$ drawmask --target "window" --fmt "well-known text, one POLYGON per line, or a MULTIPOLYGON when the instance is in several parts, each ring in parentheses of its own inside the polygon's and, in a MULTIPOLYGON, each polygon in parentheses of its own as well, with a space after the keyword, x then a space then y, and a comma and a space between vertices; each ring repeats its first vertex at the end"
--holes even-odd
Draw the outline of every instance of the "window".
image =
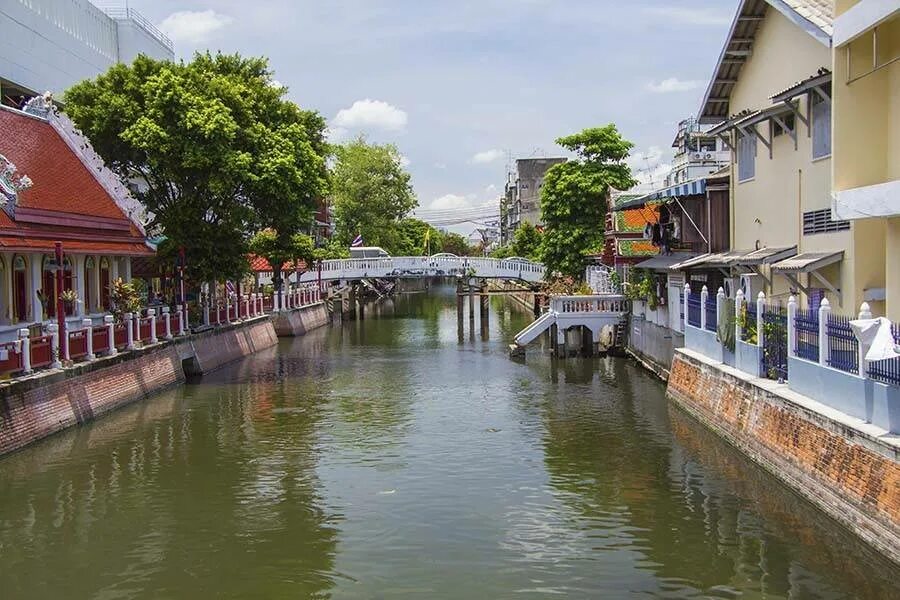
POLYGON ((803 213, 803 231, 804 235, 810 235, 850 230, 850 222, 845 220, 837 221, 833 220, 831 216, 831 210, 827 208, 803 213))
POLYGON ((745 181, 755 178, 755 164, 757 140, 754 134, 750 133, 740 137, 738 141, 738 181, 745 181))
POLYGON ((816 93, 812 92, 811 97, 812 135, 813 159, 825 158, 831 155, 831 106, 830 101, 826 101, 816 93))
POLYGON ((28 288, 27 265, 24 257, 20 255, 16 255, 13 259, 13 301, 14 307, 13 316, 15 321, 22 322, 28 318, 29 300, 28 288))

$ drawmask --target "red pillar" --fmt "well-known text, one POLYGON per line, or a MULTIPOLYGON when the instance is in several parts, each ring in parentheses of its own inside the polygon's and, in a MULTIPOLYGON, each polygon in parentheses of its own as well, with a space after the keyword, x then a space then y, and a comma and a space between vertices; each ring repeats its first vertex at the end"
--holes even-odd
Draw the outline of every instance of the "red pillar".
POLYGON ((60 360, 65 361, 69 361, 69 350, 66 341, 67 336, 65 307, 62 295, 65 280, 62 243, 58 241, 55 244, 55 257, 57 266, 56 275, 56 307, 59 335, 60 360))

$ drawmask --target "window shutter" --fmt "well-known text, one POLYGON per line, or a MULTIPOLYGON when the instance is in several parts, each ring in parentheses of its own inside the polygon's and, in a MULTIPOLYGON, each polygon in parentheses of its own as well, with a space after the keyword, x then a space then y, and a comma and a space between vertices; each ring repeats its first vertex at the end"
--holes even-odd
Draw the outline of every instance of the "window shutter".
POLYGON ((813 158, 816 159, 826 157, 831 154, 831 105, 816 96, 812 101, 813 133, 812 131, 813 158))

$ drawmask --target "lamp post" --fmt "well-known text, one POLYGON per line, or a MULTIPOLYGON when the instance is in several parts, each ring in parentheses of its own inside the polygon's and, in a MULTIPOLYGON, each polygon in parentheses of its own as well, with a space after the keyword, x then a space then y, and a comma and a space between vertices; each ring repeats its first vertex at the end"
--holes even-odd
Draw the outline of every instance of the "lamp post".
POLYGON ((179 301, 182 308, 182 320, 184 329, 188 331, 189 325, 187 320, 188 314, 187 305, 185 301, 184 286, 185 254, 185 249, 182 245, 179 249, 178 273, 179 275, 179 301))
POLYGON ((64 264, 62 243, 58 241, 55 244, 56 276, 56 307, 58 328, 61 342, 60 345, 62 356, 61 361, 68 361, 70 357, 67 336, 65 313, 65 306, 62 294, 64 287, 64 264))

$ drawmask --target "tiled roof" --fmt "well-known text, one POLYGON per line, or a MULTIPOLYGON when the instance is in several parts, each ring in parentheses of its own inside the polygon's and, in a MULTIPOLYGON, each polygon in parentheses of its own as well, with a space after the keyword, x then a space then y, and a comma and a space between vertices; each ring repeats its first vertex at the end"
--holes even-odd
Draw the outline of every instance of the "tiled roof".
POLYGON ((5 210, 0 210, 0 247, 5 249, 41 251, 52 250, 56 240, 62 241, 65 251, 128 255, 149 255, 154 252, 145 244, 143 235, 91 172, 60 136, 49 122, 14 110, 0 109, 0 152, 15 164, 20 174, 29 176, 33 186, 18 192, 13 216, 5 210))
MULTIPOLYGON (((258 255, 251 254, 247 256, 250 266, 252 272, 273 272, 273 269, 268 260, 258 255)), ((296 268, 293 262, 289 261, 284 263, 282 267, 282 271, 292 271, 296 268)), ((306 269, 306 263, 303 261, 299 261, 299 269, 305 271, 306 269)))
POLYGON ((834 0, 783 0, 784 3, 798 14, 819 28, 829 36, 833 35, 834 7, 834 0))
POLYGON ((33 182, 32 187, 19 193, 18 204, 23 207, 36 208, 112 218, 127 218, 81 161, 70 149, 48 122, 15 111, 0 110, 0 152, 16 165, 19 173, 29 176, 33 182))

